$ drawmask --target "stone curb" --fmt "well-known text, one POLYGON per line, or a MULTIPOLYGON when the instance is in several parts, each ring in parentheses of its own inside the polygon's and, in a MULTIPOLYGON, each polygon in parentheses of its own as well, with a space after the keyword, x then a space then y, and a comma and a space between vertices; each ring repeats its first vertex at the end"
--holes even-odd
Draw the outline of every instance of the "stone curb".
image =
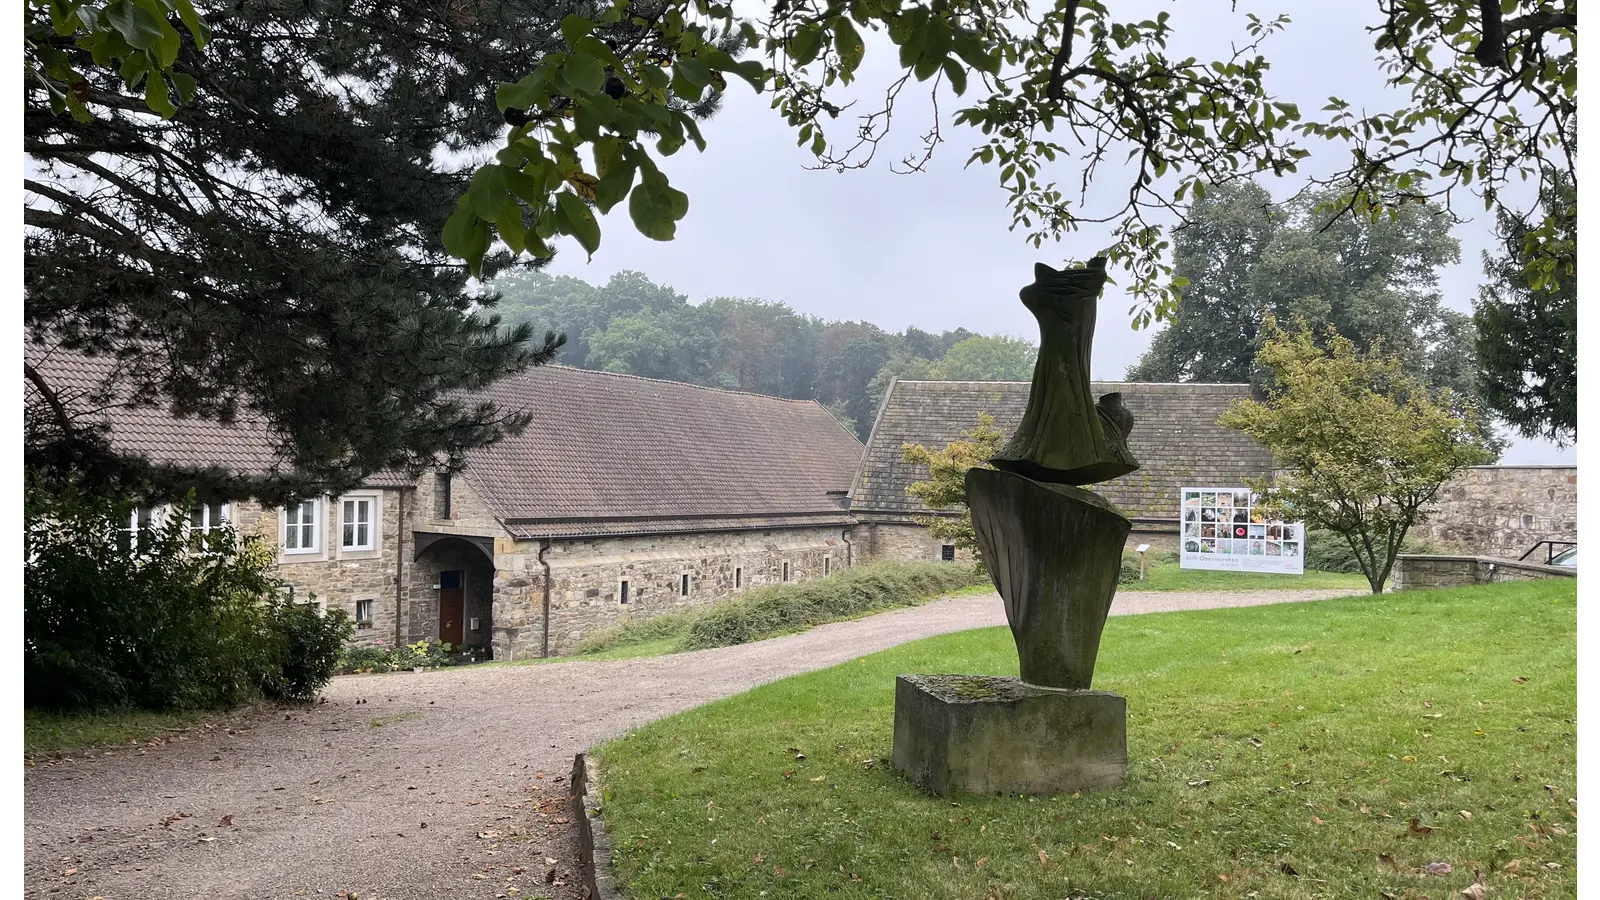
POLYGON ((612 845, 601 815, 601 794, 597 766, 582 752, 575 756, 570 786, 573 806, 573 817, 578 826, 579 836, 579 863, 586 895, 591 900, 623 900, 611 877, 612 845))

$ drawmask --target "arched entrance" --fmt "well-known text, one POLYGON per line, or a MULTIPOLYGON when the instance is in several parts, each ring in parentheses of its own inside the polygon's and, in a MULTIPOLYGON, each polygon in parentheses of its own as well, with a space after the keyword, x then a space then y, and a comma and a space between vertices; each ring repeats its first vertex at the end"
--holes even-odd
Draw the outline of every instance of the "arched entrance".
POLYGON ((484 660, 492 656, 494 567, 492 538, 473 536, 415 532, 416 553, 412 573, 409 634, 412 641, 424 639, 445 641, 484 660))

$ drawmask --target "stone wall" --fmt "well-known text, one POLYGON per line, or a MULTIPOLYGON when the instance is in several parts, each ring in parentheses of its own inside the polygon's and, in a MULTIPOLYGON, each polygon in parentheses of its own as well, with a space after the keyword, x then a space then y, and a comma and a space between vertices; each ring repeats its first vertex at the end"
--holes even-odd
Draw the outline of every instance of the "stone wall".
POLYGON ((1514 560, 1488 557, 1402 554, 1398 556, 1392 576, 1392 590, 1433 589, 1512 581, 1524 581, 1551 578, 1576 578, 1576 568, 1518 562, 1514 560))
MULTIPOLYGON (((848 567, 851 554, 844 528, 827 527, 743 532, 666 535, 554 541, 545 556, 551 570, 551 656, 575 653, 585 636, 604 628, 731 599, 749 589, 782 582, 786 563, 790 582, 809 580, 848 567), (623 579, 628 580, 628 603, 621 603, 620 590, 623 579), (689 594, 682 594, 682 580, 689 575, 689 594)), ((518 557, 536 562, 539 541, 518 541, 518 557)), ((503 604, 496 603, 497 617, 503 604)), ((512 655, 528 655, 525 649, 512 655)))
MULTIPOLYGON (((883 561, 904 562, 941 560, 942 541, 933 537, 925 526, 908 521, 867 521, 857 525, 853 532, 861 553, 860 561, 883 561)), ((1136 523, 1125 542, 1125 550, 1130 553, 1141 544, 1149 544, 1151 551, 1178 551, 1178 536, 1176 525, 1168 526, 1153 524, 1136 523)), ((972 554, 964 549, 957 549, 956 561, 972 562, 972 554)))
POLYGON ((1442 487, 1428 521, 1416 527, 1412 535, 1459 548, 1470 554, 1516 559, 1542 539, 1577 541, 1577 468, 1573 466, 1486 466, 1469 468, 1442 487))
POLYGON ((336 497, 318 499, 317 550, 309 553, 291 553, 284 550, 284 510, 266 507, 250 502, 235 502, 230 509, 231 519, 240 536, 257 536, 279 550, 275 575, 292 587, 296 600, 314 598, 325 609, 343 609, 354 618, 359 600, 372 600, 373 615, 370 626, 359 628, 354 639, 359 644, 392 643, 396 632, 396 564, 400 559, 403 533, 398 516, 398 491, 393 489, 361 489, 346 496, 370 496, 378 503, 375 549, 368 551, 343 551, 339 546, 341 504, 336 497))

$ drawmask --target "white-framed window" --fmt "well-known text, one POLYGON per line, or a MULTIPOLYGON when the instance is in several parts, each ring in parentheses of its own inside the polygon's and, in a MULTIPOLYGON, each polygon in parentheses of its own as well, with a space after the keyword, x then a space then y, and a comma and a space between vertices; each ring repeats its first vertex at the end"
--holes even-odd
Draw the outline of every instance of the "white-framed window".
POLYGON ((691 577, 690 573, 685 572, 680 574, 680 595, 686 597, 690 595, 691 589, 691 577))
POLYGON ((370 495, 353 495, 340 498, 340 549, 348 551, 368 551, 377 548, 377 497, 370 495))
POLYGON ((282 545, 286 553, 314 553, 320 549, 319 532, 319 500, 305 500, 289 505, 284 512, 284 529, 282 545))
POLYGON ((150 532, 161 524, 161 517, 156 507, 141 507, 131 511, 127 527, 118 529, 119 545, 125 550, 137 551, 150 532))
POLYGON ((207 538, 212 534, 228 527, 230 522, 230 505, 225 504, 199 504, 190 511, 187 527, 187 536, 192 547, 206 548, 207 538))
POLYGON ((359 629, 370 629, 374 627, 374 619, 375 599, 358 599, 355 604, 355 616, 356 624, 359 629))

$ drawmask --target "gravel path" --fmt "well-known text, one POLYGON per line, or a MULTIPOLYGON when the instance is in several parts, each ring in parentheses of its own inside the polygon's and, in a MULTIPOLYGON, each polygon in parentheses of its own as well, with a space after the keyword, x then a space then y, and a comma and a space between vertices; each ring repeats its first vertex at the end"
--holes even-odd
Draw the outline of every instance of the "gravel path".
MULTIPOLYGON (((369 900, 579 897, 573 829, 567 823, 566 782, 574 753, 646 722, 786 676, 828 666, 923 636, 1005 623, 998 598, 992 594, 943 600, 754 644, 646 659, 457 669, 414 674, 338 677, 319 706, 301 711, 264 710, 163 743, 50 762, 25 769, 25 896, 39 898, 270 898, 303 896, 369 900)), ((1113 615, 1325 599, 1345 591, 1279 591, 1248 594, 1123 593, 1116 598, 1113 615)))

